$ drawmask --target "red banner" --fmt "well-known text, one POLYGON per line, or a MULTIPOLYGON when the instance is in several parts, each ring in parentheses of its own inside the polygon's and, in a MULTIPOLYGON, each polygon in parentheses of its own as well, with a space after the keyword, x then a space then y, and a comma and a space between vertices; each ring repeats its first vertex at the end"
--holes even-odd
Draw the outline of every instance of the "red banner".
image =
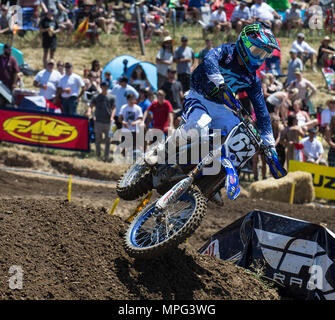
POLYGON ((26 111, 15 109, 0 108, 0 140, 5 141, 36 146, 42 146, 46 147, 72 150, 89 152, 89 123, 87 118, 79 116, 73 116, 55 115, 54 113, 26 111))

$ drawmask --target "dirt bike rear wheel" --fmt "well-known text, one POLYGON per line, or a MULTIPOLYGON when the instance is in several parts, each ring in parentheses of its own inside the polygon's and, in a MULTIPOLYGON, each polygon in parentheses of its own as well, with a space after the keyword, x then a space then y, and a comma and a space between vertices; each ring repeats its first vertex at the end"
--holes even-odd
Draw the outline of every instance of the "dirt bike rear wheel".
POLYGON ((144 208, 135 218, 129 227, 124 239, 125 248, 129 256, 137 258, 148 259, 165 253, 171 249, 176 247, 183 242, 197 229, 206 213, 206 199, 201 192, 195 189, 190 189, 165 210, 158 217, 154 215, 156 201, 144 208))
POLYGON ((134 200, 145 194, 153 188, 152 181, 152 175, 149 166, 145 163, 144 159, 139 159, 132 165, 130 167, 118 182, 116 190, 119 197, 125 200, 134 200))

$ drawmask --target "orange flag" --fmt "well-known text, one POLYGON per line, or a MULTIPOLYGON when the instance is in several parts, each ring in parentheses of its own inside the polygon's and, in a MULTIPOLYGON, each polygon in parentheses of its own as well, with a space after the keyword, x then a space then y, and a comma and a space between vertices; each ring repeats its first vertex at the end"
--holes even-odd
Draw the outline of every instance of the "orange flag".
POLYGON ((88 29, 89 22, 89 18, 87 17, 82 21, 74 33, 74 37, 75 41, 81 40, 85 35, 88 29))

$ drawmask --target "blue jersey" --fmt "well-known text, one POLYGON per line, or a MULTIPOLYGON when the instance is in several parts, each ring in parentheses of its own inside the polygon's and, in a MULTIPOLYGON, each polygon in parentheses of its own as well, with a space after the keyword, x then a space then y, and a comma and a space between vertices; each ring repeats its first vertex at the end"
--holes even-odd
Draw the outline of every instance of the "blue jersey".
MULTIPOLYGON (((237 58, 238 56, 237 50, 235 44, 222 44, 222 45, 209 51, 205 57, 203 62, 193 71, 191 78, 191 90, 194 90, 204 96, 208 95, 215 86, 218 87, 223 82, 230 86, 233 92, 238 93, 236 92, 246 91, 253 105, 257 120, 257 126, 263 136, 273 136, 271 123, 265 100, 264 98, 260 81, 255 72, 251 73, 243 66, 240 65, 237 58)), ((222 103, 218 98, 216 103, 222 103)))

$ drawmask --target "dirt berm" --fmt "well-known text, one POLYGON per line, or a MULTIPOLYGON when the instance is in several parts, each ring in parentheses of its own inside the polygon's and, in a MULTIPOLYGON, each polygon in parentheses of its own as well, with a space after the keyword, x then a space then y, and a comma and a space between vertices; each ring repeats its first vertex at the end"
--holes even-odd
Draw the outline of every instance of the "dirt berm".
POLYGON ((245 270, 227 262, 198 254, 190 249, 177 249, 169 255, 149 261, 136 261, 128 257, 121 244, 126 225, 120 217, 107 214, 106 209, 79 206, 62 200, 42 200, 18 198, 14 199, 2 199, 0 203, 0 299, 160 299, 278 299, 278 295, 245 270), (23 289, 9 289, 10 272, 9 268, 14 265, 23 269, 23 289))

